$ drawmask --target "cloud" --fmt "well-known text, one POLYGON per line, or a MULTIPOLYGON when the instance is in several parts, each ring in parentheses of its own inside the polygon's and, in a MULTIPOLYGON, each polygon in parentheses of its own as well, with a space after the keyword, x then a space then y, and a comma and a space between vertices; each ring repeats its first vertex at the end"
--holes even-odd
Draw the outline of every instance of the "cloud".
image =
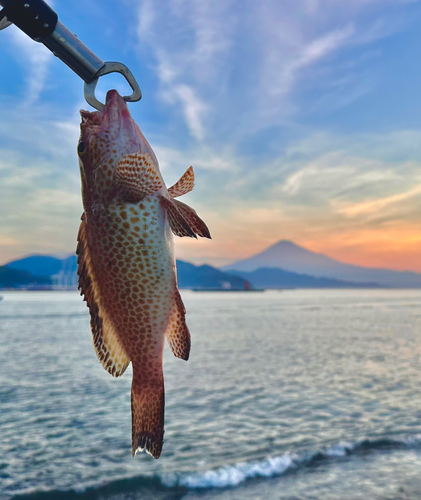
POLYGON ((208 106, 203 96, 203 87, 209 87, 209 83, 218 76, 220 61, 228 46, 228 40, 224 35, 224 24, 227 28, 227 22, 223 18, 228 9, 230 2, 218 2, 190 0, 185 2, 172 0, 161 3, 158 9, 150 0, 144 0, 138 6, 138 36, 142 44, 147 44, 147 48, 152 54, 153 63, 160 85, 159 94, 168 105, 180 105, 190 134, 198 141, 202 141, 206 135, 204 121, 208 106))
MULTIPOLYGON (((402 192, 399 192, 390 196, 382 197, 373 200, 356 203, 348 203, 344 206, 340 207, 338 211, 348 217, 358 217, 365 216, 368 220, 377 219, 385 219, 398 218, 403 215, 407 216, 408 209, 412 209, 419 217, 420 213, 416 198, 421 199, 421 184, 417 186, 402 192)), ((420 165, 416 164, 417 169, 420 169, 420 165)))
POLYGON ((341 29, 336 29, 302 46, 293 57, 279 68, 275 64, 271 65, 269 73, 266 77, 269 81, 266 85, 272 94, 283 94, 288 92, 292 89, 297 78, 299 71, 318 62, 333 52, 339 49, 351 36, 354 32, 353 24, 349 24, 341 29))
POLYGON ((208 108, 197 96, 193 88, 184 84, 179 85, 173 85, 171 89, 163 93, 164 98, 169 102, 173 102, 177 100, 181 103, 183 110, 186 122, 190 131, 191 135, 201 142, 205 137, 205 131, 202 122, 204 113, 206 112, 208 108))
POLYGON ((0 120, 0 208, 2 215, 0 222, 0 263, 6 262, 12 258, 35 252, 48 253, 70 253, 74 251, 77 231, 82 208, 78 167, 75 150, 78 134, 78 125, 71 121, 58 122, 55 118, 45 117, 45 110, 36 107, 23 110, 18 104, 15 109, 7 108, 10 112, 0 120))
POLYGON ((25 65, 27 86, 24 98, 22 104, 24 106, 31 106, 39 99, 46 85, 48 74, 49 64, 52 60, 53 56, 50 51, 45 48, 42 44, 35 42, 24 33, 13 25, 7 30, 11 33, 13 42, 25 65))
POLYGON ((312 136, 293 144, 278 158, 247 170, 244 164, 245 158, 230 158, 232 167, 222 171, 200 170, 197 185, 191 196, 193 207, 198 208, 212 231, 213 240, 208 247, 194 248, 191 242, 177 241, 177 246, 183 257, 190 255, 198 262, 226 263, 231 253, 238 259, 253 254, 281 239, 290 239, 314 249, 351 262, 376 266, 374 249, 379 250, 383 260, 393 267, 403 269, 405 262, 402 256, 406 251, 411 254, 411 268, 421 270, 415 259, 416 251, 421 251, 421 237, 419 233, 419 221, 421 217, 421 159, 408 161, 404 158, 408 141, 417 136, 416 130, 382 135, 365 135, 363 144, 358 134, 351 136, 323 136, 323 142, 312 136), (401 265, 397 256, 398 248, 401 255, 401 265))
POLYGON ((137 34, 141 45, 135 49, 157 78, 156 98, 160 105, 170 107, 169 130, 177 129, 179 137, 185 136, 185 130, 178 122, 184 122, 192 138, 199 142, 228 143, 239 146, 253 141, 256 134, 274 127, 294 130, 300 117, 321 113, 329 114, 352 104, 376 89, 380 81, 377 69, 384 55, 375 42, 403 31, 411 20, 405 8, 406 2, 395 0, 383 2, 363 0, 345 4, 328 0, 314 0, 286 1, 268 0, 260 4, 250 0, 229 0, 164 0, 158 4, 149 0, 142 0, 132 4, 137 13, 137 34), (373 64, 373 53, 378 63, 373 64))
MULTIPOLYGON (((417 172, 421 163, 421 131, 404 129, 404 120, 384 123, 385 94, 372 95, 394 69, 385 57, 392 44, 380 43, 384 37, 401 34, 401 47, 412 48, 403 32, 415 10, 404 0, 357 0, 347 3, 328 0, 269 0, 259 3, 249 0, 125 0, 124 15, 117 11, 108 28, 99 30, 98 40, 85 23, 83 37, 105 53, 120 56, 126 49, 130 67, 136 74, 136 55, 144 98, 138 109, 143 111, 140 125, 156 151, 168 185, 174 184, 190 164, 195 168, 197 183, 186 199, 209 224, 214 238, 212 242, 177 240, 177 249, 187 259, 220 262, 232 255, 246 256, 284 237, 324 250, 323 245, 339 252, 345 247, 367 248, 370 233, 378 243, 389 234, 409 242, 420 210, 417 189, 421 182, 417 172), (367 105, 366 116, 375 118, 377 110, 382 110, 370 133, 355 132, 354 114, 363 96, 367 105), (121 25, 133 21, 127 37, 121 43, 121 25)), ((8 255, 31 251, 72 251, 81 208, 75 152, 78 119, 72 105, 63 105, 63 84, 71 98, 81 93, 68 77, 68 68, 58 69, 54 96, 47 92, 51 53, 14 29, 13 42, 22 54, 27 83, 25 106, 11 106, 11 101, 2 104, 7 112, 0 119, 0 203, 4 217, 0 224, 3 251, 8 255)), ((100 16, 105 21, 110 3, 101 2, 100 16)), ((17 99, 15 92, 7 90, 7 94, 17 99)), ((87 5, 90 14, 96 9, 87 5)))

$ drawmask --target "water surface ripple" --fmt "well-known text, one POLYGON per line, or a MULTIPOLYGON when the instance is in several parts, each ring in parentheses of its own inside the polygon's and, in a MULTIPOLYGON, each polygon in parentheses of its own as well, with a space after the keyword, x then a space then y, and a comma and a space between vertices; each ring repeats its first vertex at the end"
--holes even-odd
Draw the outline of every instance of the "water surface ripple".
POLYGON ((98 363, 92 347, 87 308, 76 292, 4 292, 0 307, 0 498, 55 499, 241 499, 327 499, 420 499, 421 495, 421 290, 292 290, 260 293, 206 293, 182 292, 193 341, 191 359, 186 363, 173 357, 167 347, 164 355, 166 391, 166 429, 163 455, 157 462, 146 455, 131 457, 130 406, 131 369, 120 379, 113 379, 98 363))

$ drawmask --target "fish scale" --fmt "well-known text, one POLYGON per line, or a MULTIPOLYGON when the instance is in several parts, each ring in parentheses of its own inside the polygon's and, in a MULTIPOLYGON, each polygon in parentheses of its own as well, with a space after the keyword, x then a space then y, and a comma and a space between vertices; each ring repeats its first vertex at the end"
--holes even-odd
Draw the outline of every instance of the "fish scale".
POLYGON ((164 430, 164 385, 162 363, 165 335, 175 356, 187 360, 190 352, 190 334, 185 321, 185 309, 177 288, 176 265, 172 232, 181 235, 210 237, 207 227, 194 210, 173 198, 191 191, 194 183, 193 168, 189 168, 177 184, 167 191, 155 155, 138 127, 131 118, 126 104, 116 91, 109 91, 104 111, 91 113, 82 110, 81 136, 78 148, 80 163, 84 211, 78 237, 78 263, 79 287, 90 310, 92 335, 97 355, 105 369, 114 376, 121 376, 131 361, 133 368, 133 376, 131 397, 132 419, 132 453, 145 450, 157 459, 161 454, 164 430))

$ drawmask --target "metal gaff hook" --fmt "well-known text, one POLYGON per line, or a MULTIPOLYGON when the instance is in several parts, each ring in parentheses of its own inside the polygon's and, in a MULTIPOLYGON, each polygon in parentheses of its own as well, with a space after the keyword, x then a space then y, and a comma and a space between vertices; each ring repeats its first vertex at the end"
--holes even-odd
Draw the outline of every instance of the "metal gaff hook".
POLYGON ((132 95, 122 97, 128 102, 134 102, 140 100, 142 96, 141 91, 135 78, 128 68, 120 62, 104 62, 99 58, 59 21, 56 12, 43 0, 0 0, 0 6, 4 7, 0 12, 0 30, 14 24, 34 40, 42 43, 58 57, 79 76, 85 81, 84 95, 87 102, 96 109, 101 110, 104 105, 95 98, 95 90, 99 77, 113 72, 117 72, 123 75, 133 91, 132 95))
POLYGON ((125 78, 134 92, 129 96, 123 96, 123 99, 127 102, 134 102, 140 100, 142 96, 141 91, 133 75, 127 67, 121 63, 117 62, 106 62, 102 68, 96 73, 94 78, 88 82, 85 82, 84 87, 84 95, 85 99, 91 106, 100 111, 102 110, 104 106, 95 96, 95 91, 98 81, 101 76, 115 72, 121 73, 125 78))

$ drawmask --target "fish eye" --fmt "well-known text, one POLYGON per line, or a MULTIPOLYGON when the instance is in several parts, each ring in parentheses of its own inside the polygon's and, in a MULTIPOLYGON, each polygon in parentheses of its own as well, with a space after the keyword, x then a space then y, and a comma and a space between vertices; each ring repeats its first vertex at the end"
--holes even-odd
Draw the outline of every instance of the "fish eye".
POLYGON ((84 155, 86 151, 85 144, 83 141, 80 141, 77 147, 77 151, 80 157, 84 155))

